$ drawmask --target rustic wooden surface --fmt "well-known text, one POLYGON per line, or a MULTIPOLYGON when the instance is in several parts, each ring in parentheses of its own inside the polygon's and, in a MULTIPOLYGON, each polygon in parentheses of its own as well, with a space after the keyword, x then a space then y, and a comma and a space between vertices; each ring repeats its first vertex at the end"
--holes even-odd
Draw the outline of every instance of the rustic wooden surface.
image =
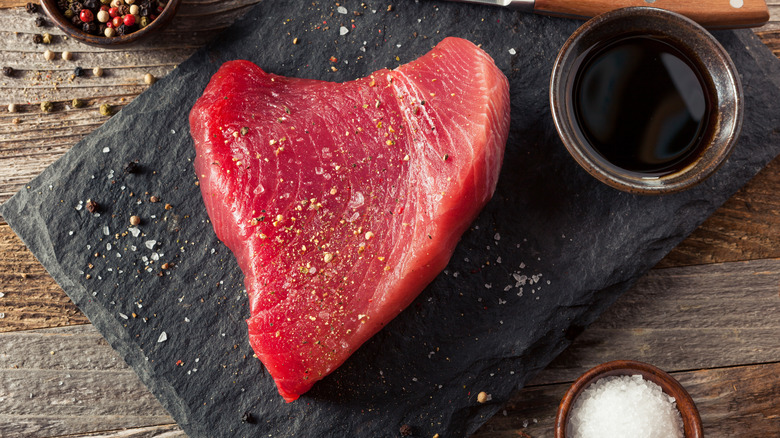
MULTIPOLYGON (((707 437, 780 437, 780 276, 780 158, 776 159, 732 198, 624 296, 476 434, 476 438, 551 437, 556 406, 571 381, 588 368, 611 359, 633 359, 652 363, 672 373, 689 391, 698 405, 707 437)), ((88 322, 4 222, 0 218, 0 407, 0 437, 185 437, 167 413, 88 322)), ((146 88, 141 77, 146 73, 163 76, 258 0, 186 0, 179 14, 157 42, 121 51, 94 49, 66 39, 54 27, 37 28, 20 0, 0 0, 0 66, 11 66, 17 71, 13 78, 0 77, 0 202, 4 201, 84 136, 107 120, 97 110, 105 102, 121 108, 146 88), (45 61, 41 53, 47 48, 59 53, 67 49, 75 55, 71 61, 45 61), (50 47, 32 43, 32 34, 50 32, 56 39, 50 47), (43 100, 54 102, 56 111, 44 115, 38 107, 43 100), (79 110, 68 107, 73 98, 85 99, 89 105, 79 110), (88 71, 82 79, 69 77, 77 65, 88 71), (99 79, 90 73, 98 65, 107 72, 99 79), (5 106, 15 102, 20 112, 8 113, 5 106)), ((771 22, 755 32, 780 58, 780 0, 769 0, 771 22)))

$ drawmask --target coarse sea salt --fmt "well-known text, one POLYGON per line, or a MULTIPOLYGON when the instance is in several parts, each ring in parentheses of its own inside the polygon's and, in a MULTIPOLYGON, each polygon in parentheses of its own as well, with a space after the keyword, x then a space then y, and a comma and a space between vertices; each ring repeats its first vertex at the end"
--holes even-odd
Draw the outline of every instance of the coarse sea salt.
POLYGON ((631 376, 612 376, 602 378, 587 388, 579 395, 570 412, 566 438, 621 438, 625 437, 638 438, 683 438, 683 426, 682 419, 674 398, 664 393, 659 385, 644 379, 640 374, 631 376))

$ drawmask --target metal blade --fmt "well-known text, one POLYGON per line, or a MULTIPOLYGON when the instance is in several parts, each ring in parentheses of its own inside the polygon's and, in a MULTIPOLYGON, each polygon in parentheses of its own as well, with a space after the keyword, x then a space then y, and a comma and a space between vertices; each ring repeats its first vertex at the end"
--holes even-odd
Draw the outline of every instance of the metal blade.
POLYGON ((535 0, 449 0, 460 2, 495 6, 499 6, 508 7, 512 9, 528 12, 533 12, 534 8, 535 0))

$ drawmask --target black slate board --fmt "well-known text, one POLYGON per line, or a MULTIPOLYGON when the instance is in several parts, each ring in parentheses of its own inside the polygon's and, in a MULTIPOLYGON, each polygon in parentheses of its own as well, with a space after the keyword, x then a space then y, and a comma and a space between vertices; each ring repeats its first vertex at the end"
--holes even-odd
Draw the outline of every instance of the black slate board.
POLYGON ((748 31, 716 33, 741 71, 746 98, 744 131, 733 155, 715 176, 693 190, 671 196, 642 197, 621 193, 594 181, 567 155, 553 128, 547 100, 548 80, 555 53, 580 22, 511 13, 503 9, 423 1, 398 3, 390 13, 383 2, 342 0, 349 14, 339 14, 335 2, 318 3, 265 0, 214 42, 188 60, 66 154, 2 207, 4 217, 83 312, 134 369, 190 436, 345 437, 394 437, 403 423, 411 426, 416 437, 459 437, 468 435, 500 408, 510 395, 563 350, 578 333, 780 151, 780 66, 768 50, 748 31), (248 344, 244 320, 248 315, 242 276, 230 252, 216 239, 203 207, 192 166, 194 154, 186 120, 190 108, 222 61, 240 58, 252 60, 266 70, 284 75, 342 81, 412 60, 449 35, 467 38, 484 47, 511 80, 512 124, 504 166, 495 197, 461 241, 448 268, 390 325, 361 348, 346 364, 295 403, 285 404, 248 344), (131 213, 145 218, 137 237, 127 230, 131 213), (103 206, 99 216, 87 213, 84 203, 91 198, 103 206), (138 160, 141 173, 123 173, 128 162, 138 160), (481 390, 493 395, 491 401, 480 405, 475 398, 481 390), (176 265, 160 275, 163 261, 176 265), (149 203, 150 194, 161 197, 160 203, 149 203))

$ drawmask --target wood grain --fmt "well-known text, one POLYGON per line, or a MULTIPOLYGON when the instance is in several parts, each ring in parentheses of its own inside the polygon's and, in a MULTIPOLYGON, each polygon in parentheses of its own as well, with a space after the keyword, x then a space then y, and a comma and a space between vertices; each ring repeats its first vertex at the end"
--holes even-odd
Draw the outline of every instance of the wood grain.
POLYGON ((14 233, 6 223, 0 223, 0 286, 0 332, 88 323, 87 318, 83 315, 14 233))
POLYGON ((656 267, 682 266, 731 261, 780 257, 780 189, 780 157, 777 157, 764 169, 733 196, 685 240, 668 254, 656 267))
MULTIPOLYGON (((780 405, 774 403, 772 388, 780 389, 780 343, 767 345, 766 339, 780 339, 780 321, 776 316, 780 311, 780 258, 682 268, 657 269, 636 285, 531 384, 514 396, 506 408, 483 427, 476 438, 517 436, 520 431, 532 437, 549 436, 550 426, 557 404, 571 381, 592 365, 619 358, 650 361, 674 374, 688 388, 699 408, 710 436, 780 436, 780 405), (686 370, 700 368, 704 364, 714 369, 691 372, 686 370), (746 362, 755 363, 770 362, 764 365, 738 366, 746 362), (681 351, 679 345, 689 345, 681 351)), ((145 428, 142 436, 179 436, 172 420, 128 367, 91 325, 40 330, 19 331, 0 334, 0 385, 7 389, 0 424, 14 424, 13 428, 3 428, 4 436, 42 437, 77 431, 85 433, 103 431, 130 425, 145 428)), ((96 436, 119 437, 121 432, 100 432, 96 436)))
MULTIPOLYGON (((780 392, 780 353, 778 320, 780 276, 780 158, 776 159, 659 264, 644 278, 554 362, 477 433, 476 438, 551 437, 551 417, 569 382, 590 366, 620 357, 645 360, 671 371, 689 389, 701 411, 707 436, 780 437, 780 416, 775 399, 780 392)), ((0 436, 41 437, 58 436, 104 438, 182 437, 186 436, 83 316, 8 227, 0 220, 0 397, 0 436)), ((0 0, 0 65, 18 69, 13 78, 0 77, 0 196, 1 203, 106 120, 97 110, 101 103, 109 103, 120 109, 148 87, 141 79, 147 71, 161 78, 258 0, 186 0, 175 20, 157 41, 120 52, 106 51, 77 44, 52 27, 37 28, 19 0, 0 0), (73 60, 47 62, 40 56, 45 49, 74 52, 73 60), (56 39, 51 46, 34 45, 32 34, 49 31, 56 39), (39 108, 42 100, 54 101, 56 111, 44 115, 39 108), (69 108, 74 96, 87 101, 86 109, 69 108), (89 71, 83 78, 70 77, 76 65, 89 71), (98 79, 89 72, 98 65, 107 73, 98 79), (10 114, 3 108, 10 103, 16 103, 21 112, 10 114)), ((770 23, 755 31, 762 41, 780 57, 780 0, 769 0, 770 23)))
MULTIPOLYGON (((780 436, 780 406, 776 398, 780 390, 780 363, 776 363, 671 373, 686 389, 694 400, 701 415, 705 437, 724 437, 756 438, 780 436)), ((561 400, 569 385, 565 384, 530 386, 523 390, 475 434, 472 438, 513 438, 524 437, 533 438, 552 437, 557 402, 561 400)))
POLYGON ((535 0, 534 10, 538 12, 556 16, 571 17, 591 17, 619 7, 640 6, 650 6, 670 10, 686 16, 696 21, 706 27, 720 28, 731 27, 749 27, 760 26, 769 20, 769 14, 767 6, 763 0, 744 0, 740 9, 732 7, 729 0, 715 0, 704 2, 700 0, 654 0, 650 3, 646 0, 579 0, 575 2, 563 0, 535 0))

